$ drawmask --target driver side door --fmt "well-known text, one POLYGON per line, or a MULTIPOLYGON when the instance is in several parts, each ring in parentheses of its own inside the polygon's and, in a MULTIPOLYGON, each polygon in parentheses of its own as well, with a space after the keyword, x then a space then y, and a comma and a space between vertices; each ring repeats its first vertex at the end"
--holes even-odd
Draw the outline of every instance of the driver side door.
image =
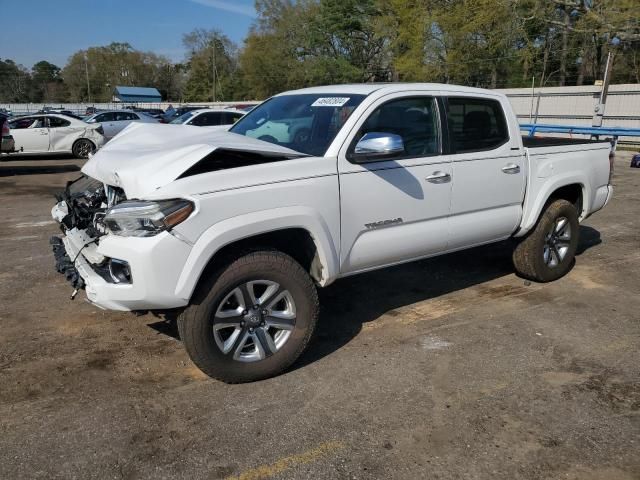
POLYGON ((11 132, 14 138, 16 151, 26 153, 41 153, 48 152, 50 143, 49 130, 45 116, 36 116, 34 117, 25 117, 16 119, 10 122, 11 132))
POLYGON ((398 94, 386 97, 369 107, 355 128, 355 133, 347 141, 346 151, 340 151, 339 170, 341 202, 341 274, 348 274, 437 254, 447 249, 448 225, 452 188, 452 168, 450 160, 442 154, 442 138, 438 103, 433 93, 418 92, 409 97, 398 94), (399 135, 403 139, 404 151, 389 158, 379 159, 354 158, 355 146, 364 134, 372 132, 399 135))

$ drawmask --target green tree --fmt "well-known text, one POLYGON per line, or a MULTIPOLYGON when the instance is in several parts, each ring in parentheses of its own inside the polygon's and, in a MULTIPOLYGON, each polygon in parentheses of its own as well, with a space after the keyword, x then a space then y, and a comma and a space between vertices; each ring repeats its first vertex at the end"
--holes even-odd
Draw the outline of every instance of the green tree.
POLYGON ((82 101, 107 102, 111 100, 114 88, 119 85, 128 86, 158 87, 161 81, 163 67, 171 62, 164 57, 148 52, 143 52, 136 50, 127 43, 112 43, 106 46, 94 47, 74 53, 62 71, 61 75, 64 80, 71 101, 82 101))
POLYGON ((4 102, 19 103, 30 101, 31 79, 29 72, 22 65, 16 64, 12 59, 5 59, 4 61, 0 60, 0 101, 4 102))
POLYGON ((57 66, 44 60, 42 60, 33 65, 31 72, 31 80, 32 89, 31 100, 35 102, 60 102, 65 100, 64 96, 63 81, 60 75, 61 69, 57 66))
POLYGON ((235 90, 237 63, 236 58, 236 47, 227 36, 216 30, 197 29, 183 36, 183 43, 188 52, 187 56, 188 76, 184 91, 184 98, 188 101, 219 101, 233 98, 235 90))

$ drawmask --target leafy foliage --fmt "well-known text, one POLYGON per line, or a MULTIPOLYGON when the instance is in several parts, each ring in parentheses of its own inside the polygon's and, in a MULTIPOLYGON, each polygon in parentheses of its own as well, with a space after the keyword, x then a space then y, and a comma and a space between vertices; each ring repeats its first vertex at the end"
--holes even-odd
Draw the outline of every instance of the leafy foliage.
POLYGON ((185 62, 177 65, 153 53, 135 50, 128 43, 117 43, 75 52, 63 69, 44 61, 38 62, 30 71, 8 59, 0 62, 0 101, 109 101, 115 85, 155 86, 170 101, 194 101, 260 99, 284 90, 320 84, 379 81, 441 82, 493 88, 529 86, 533 78, 539 86, 590 84, 603 77, 608 53, 614 56, 613 83, 640 82, 640 0, 256 0, 257 18, 240 48, 218 30, 197 29, 184 35, 183 42, 187 51, 185 62))

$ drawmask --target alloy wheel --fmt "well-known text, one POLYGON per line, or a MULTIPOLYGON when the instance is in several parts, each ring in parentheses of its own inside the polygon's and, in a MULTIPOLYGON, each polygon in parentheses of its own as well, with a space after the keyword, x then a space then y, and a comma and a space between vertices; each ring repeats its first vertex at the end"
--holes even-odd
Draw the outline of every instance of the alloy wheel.
POLYGON ((290 292, 274 281, 266 280, 251 280, 237 286, 224 296, 217 308, 213 321, 213 333, 216 344, 223 353, 240 362, 253 362, 263 360, 280 350, 288 340, 296 323, 296 309, 294 300, 290 292))
POLYGON ((543 250, 543 258, 546 265, 551 268, 554 268, 561 264, 569 250, 571 239, 571 228, 569 220, 565 217, 560 217, 555 220, 550 232, 546 235, 543 250))

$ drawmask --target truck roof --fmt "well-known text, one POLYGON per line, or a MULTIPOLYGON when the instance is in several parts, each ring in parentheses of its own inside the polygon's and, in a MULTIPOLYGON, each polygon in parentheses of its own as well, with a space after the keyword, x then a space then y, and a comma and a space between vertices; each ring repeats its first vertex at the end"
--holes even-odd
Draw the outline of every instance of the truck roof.
POLYGON ((422 90, 442 90, 450 92, 459 92, 492 94, 498 96, 504 96, 498 92, 484 89, 447 84, 431 83, 409 83, 396 82, 392 83, 375 83, 341 84, 312 87, 284 92, 277 95, 318 94, 352 94, 369 95, 374 92, 381 91, 388 93, 400 92, 413 89, 422 90))

